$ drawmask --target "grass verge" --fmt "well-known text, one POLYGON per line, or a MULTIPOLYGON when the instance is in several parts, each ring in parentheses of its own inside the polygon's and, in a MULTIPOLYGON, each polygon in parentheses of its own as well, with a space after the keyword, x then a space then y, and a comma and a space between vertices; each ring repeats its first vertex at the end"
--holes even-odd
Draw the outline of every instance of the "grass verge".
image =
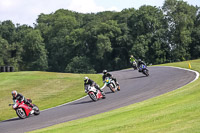
MULTIPOLYGON (((194 82, 187 85, 181 88, 162 95, 145 101, 104 113, 85 118, 72 121, 33 131, 30 133, 67 133, 65 132, 76 133, 80 132, 83 133, 102 133, 106 132, 113 133, 134 133, 132 132, 141 133, 194 133, 198 133, 200 130, 200 84, 200 78, 194 82)), ((200 60, 191 60, 190 63, 193 70, 200 72, 200 60)), ((179 67, 188 68, 188 62, 181 62, 177 63, 164 64, 163 66, 174 66, 179 67)))
POLYGON ((84 88, 83 83, 84 76, 88 76, 89 77, 95 81, 100 85, 103 85, 101 75, 95 74, 81 74, 59 73, 43 72, 35 71, 29 72, 31 71, 27 72, 20 72, 4 73, 0 73, 0 121, 15 117, 17 117, 16 113, 15 112, 12 108, 8 106, 8 104, 13 102, 12 99, 11 92, 12 90, 16 90, 27 98, 31 98, 34 104, 38 105, 41 111, 42 110, 49 108, 54 107, 58 105, 78 99, 86 95, 84 92, 84 88))

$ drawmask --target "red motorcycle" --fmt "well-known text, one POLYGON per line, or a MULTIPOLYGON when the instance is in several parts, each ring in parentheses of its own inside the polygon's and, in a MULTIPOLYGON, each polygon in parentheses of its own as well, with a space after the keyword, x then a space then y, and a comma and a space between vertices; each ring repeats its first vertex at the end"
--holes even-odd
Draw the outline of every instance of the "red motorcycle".
MULTIPOLYGON (((39 108, 35 105, 33 104, 32 103, 33 107, 31 107, 24 103, 24 101, 20 102, 17 100, 15 104, 9 104, 10 107, 12 105, 14 110, 15 110, 17 115, 18 115, 19 118, 23 119, 27 117, 32 114, 37 115, 41 114, 40 113, 40 112, 39 108)), ((31 103, 32 101, 30 99, 26 99, 31 103)))
POLYGON ((106 98, 104 94, 103 96, 102 93, 97 89, 93 86, 87 85, 85 87, 85 91, 90 97, 93 101, 97 101, 97 100, 102 98, 105 99, 106 98))

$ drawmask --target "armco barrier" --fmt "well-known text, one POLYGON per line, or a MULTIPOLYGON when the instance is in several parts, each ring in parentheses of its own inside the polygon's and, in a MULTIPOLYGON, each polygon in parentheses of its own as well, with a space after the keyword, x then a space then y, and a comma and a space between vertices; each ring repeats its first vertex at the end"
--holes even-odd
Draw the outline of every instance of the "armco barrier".
POLYGON ((10 72, 10 66, 6 66, 6 68, 5 66, 6 72, 10 72))
POLYGON ((0 66, 0 72, 14 72, 14 67, 10 66, 0 66))
POLYGON ((5 72, 5 66, 1 66, 1 68, 0 72, 5 72))
POLYGON ((14 67, 11 66, 10 68, 10 72, 14 72, 14 67))

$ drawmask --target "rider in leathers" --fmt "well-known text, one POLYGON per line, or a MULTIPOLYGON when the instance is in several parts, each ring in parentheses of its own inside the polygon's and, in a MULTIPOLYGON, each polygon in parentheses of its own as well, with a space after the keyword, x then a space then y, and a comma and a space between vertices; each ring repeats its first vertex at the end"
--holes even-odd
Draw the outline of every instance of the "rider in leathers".
POLYGON ((18 93, 16 92, 18 91, 12 91, 13 100, 14 104, 15 104, 17 100, 20 102, 24 101, 24 103, 31 107, 33 107, 32 103, 29 102, 22 94, 18 93))
POLYGON ((135 71, 137 69, 137 65, 136 60, 133 56, 132 54, 129 59, 129 61, 131 65, 134 69, 135 71))
MULTIPOLYGON (((142 64, 146 66, 145 62, 144 62, 140 59, 138 59, 138 65, 137 63, 139 69, 142 64)), ((140 72, 141 72, 140 68, 139 71, 140 72)))
POLYGON ((117 78, 112 77, 114 76, 112 75, 111 74, 106 71, 108 70, 103 70, 103 74, 104 74, 102 78, 103 78, 103 82, 104 82, 106 77, 108 77, 115 81, 116 85, 120 85, 119 84, 116 79, 117 78))
POLYGON ((87 85, 93 86, 97 89, 101 91, 100 92, 103 94, 101 95, 105 95, 105 92, 104 94, 103 90, 100 89, 99 85, 98 85, 92 80, 87 77, 85 77, 84 80, 84 87, 87 85))

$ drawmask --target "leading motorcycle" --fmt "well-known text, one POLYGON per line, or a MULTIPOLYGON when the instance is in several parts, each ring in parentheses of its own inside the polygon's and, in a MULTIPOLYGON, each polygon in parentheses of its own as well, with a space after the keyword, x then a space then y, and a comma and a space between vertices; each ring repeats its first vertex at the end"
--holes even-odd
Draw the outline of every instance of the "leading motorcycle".
POLYGON ((106 86, 110 88, 110 90, 114 93, 116 90, 120 91, 120 86, 118 85, 116 85, 115 81, 110 78, 111 77, 107 77, 106 76, 105 81, 106 86))
MULTIPOLYGON (((21 101, 21 102, 17 100, 15 104, 9 104, 9 106, 13 106, 13 108, 16 112, 16 114, 17 114, 19 118, 24 119, 28 117, 28 116, 32 114, 37 115, 41 114, 40 113, 40 112, 39 108, 35 105, 33 104, 32 103, 33 107, 31 107, 24 103, 24 101, 21 101)), ((31 99, 27 99, 31 104, 32 100, 31 99)))
POLYGON ((101 91, 97 89, 93 86, 87 85, 85 87, 85 91, 93 101, 97 101, 97 100, 102 98, 103 99, 107 98, 104 96, 106 95, 104 95, 100 92, 101 91))

